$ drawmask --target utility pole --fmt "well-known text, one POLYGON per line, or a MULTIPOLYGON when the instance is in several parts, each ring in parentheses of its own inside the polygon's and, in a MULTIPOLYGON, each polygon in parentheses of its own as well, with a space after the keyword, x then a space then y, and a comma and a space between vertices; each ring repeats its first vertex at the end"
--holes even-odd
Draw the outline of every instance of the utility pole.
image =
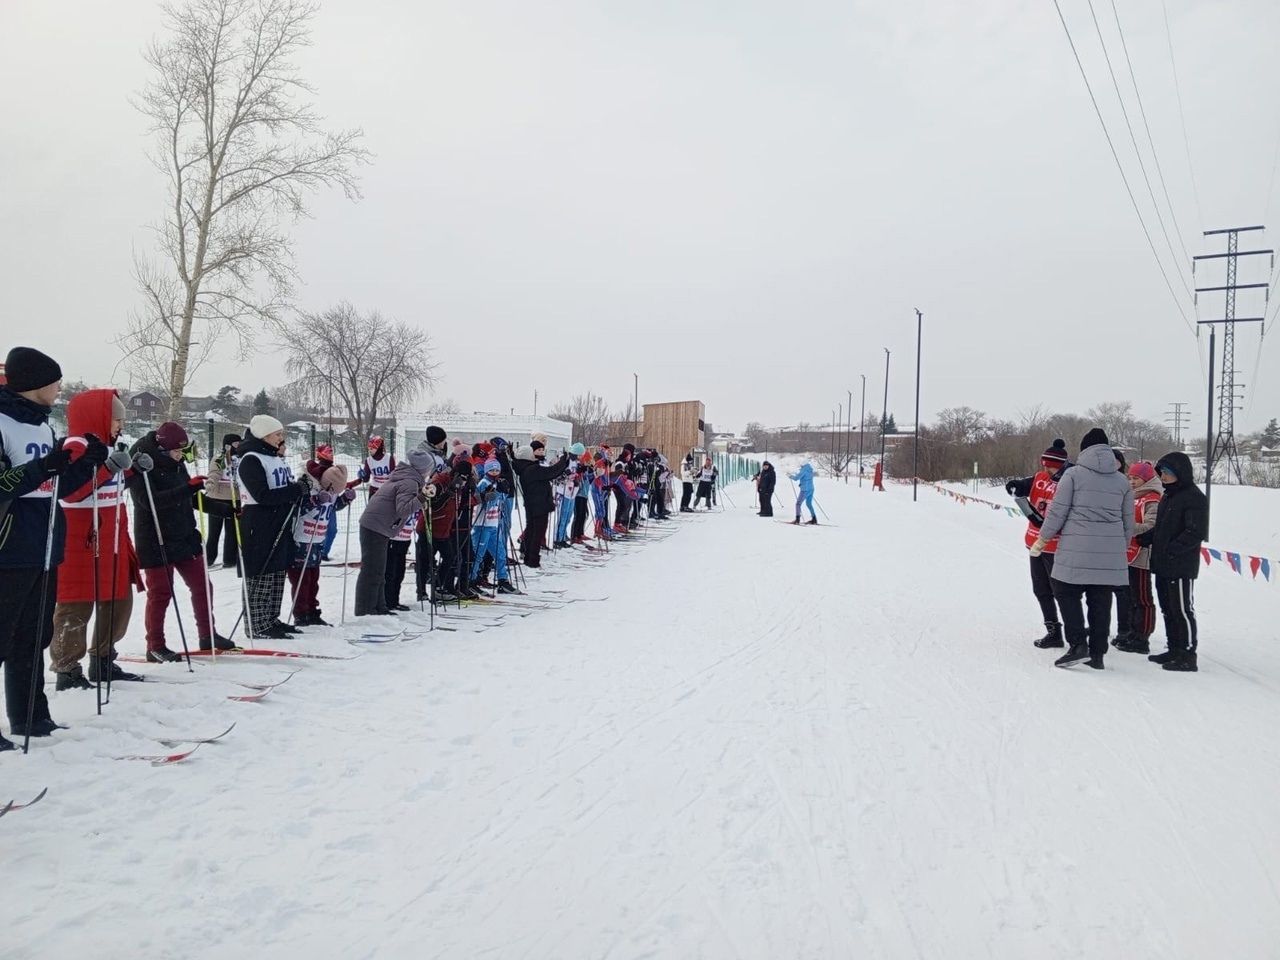
POLYGON ((852 390, 848 392, 848 401, 846 419, 845 451, 844 460, 845 465, 844 476, 847 486, 848 482, 848 466, 851 460, 851 425, 852 403, 852 390))
POLYGON ((881 425, 881 443, 880 460, 881 468, 883 471, 885 457, 887 424, 887 402, 889 378, 890 350, 884 347, 886 356, 886 367, 884 389, 884 404, 881 425))
POLYGON ((862 475, 863 471, 863 449, 866 419, 865 414, 866 392, 866 374, 861 375, 862 382, 861 399, 860 429, 859 432, 859 487, 862 486, 863 479, 862 475))
POLYGON ((917 315, 917 356, 916 379, 914 443, 913 490, 913 502, 917 501, 918 495, 919 453, 920 431, 920 391, 921 369, 922 323, 922 313, 918 308, 914 310, 917 315))
POLYGON ((836 453, 837 431, 836 432, 837 411, 832 411, 831 448, 831 459, 833 471, 837 454, 836 453))
POLYGON ((1195 288, 1196 294, 1203 292, 1223 292, 1225 303, 1224 317, 1211 320, 1197 320, 1198 324, 1210 326, 1210 388, 1207 417, 1206 478, 1206 497, 1210 492, 1214 466, 1224 458, 1228 463, 1227 478, 1234 472, 1238 481, 1242 483, 1238 449, 1234 432, 1234 416, 1239 391, 1245 385, 1236 383, 1234 365, 1234 325, 1239 322, 1265 322, 1265 306, 1262 317, 1236 317, 1237 290, 1268 289, 1269 283, 1237 284, 1238 258, 1248 256, 1269 255, 1274 269, 1274 249, 1238 250, 1238 237, 1240 233, 1264 230, 1262 225, 1205 231, 1204 236, 1227 235, 1227 249, 1226 253, 1193 256, 1193 276, 1196 263, 1202 260, 1226 259, 1226 285, 1195 288), (1212 369, 1216 329, 1220 323, 1223 328, 1223 343, 1221 376, 1218 388, 1218 420, 1216 438, 1213 427, 1212 369))
POLYGON ((1182 448, 1182 438, 1184 426, 1189 428, 1190 411, 1184 412, 1182 408, 1190 405, 1185 402, 1171 402, 1170 405, 1173 409, 1165 416, 1165 422, 1171 424, 1171 433, 1174 447, 1182 448))
POLYGON ((639 427, 639 418, 640 416, 638 402, 638 374, 633 373, 634 383, 633 412, 633 435, 638 441, 639 437, 638 429, 639 427))

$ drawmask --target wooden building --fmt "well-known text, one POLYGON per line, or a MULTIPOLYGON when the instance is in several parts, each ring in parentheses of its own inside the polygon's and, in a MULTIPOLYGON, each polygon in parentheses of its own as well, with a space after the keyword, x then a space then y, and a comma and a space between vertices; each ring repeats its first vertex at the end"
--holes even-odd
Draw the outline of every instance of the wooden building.
POLYGON ((606 442, 616 450, 629 441, 639 447, 653 447, 674 463, 692 450, 706 450, 709 429, 705 421, 705 406, 700 400, 661 403, 647 403, 643 405, 643 421, 638 424, 628 421, 618 421, 610 423, 606 442))

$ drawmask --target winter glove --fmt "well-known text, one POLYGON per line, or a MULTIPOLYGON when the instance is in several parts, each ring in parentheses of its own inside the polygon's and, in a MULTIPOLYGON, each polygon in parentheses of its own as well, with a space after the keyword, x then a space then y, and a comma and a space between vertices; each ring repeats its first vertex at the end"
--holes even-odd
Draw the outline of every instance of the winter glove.
POLYGON ((318 505, 328 505, 332 503, 334 499, 333 495, 329 492, 323 490, 313 496, 314 502, 318 505))
POLYGON ((357 483, 361 483, 366 482, 369 478, 368 472, 362 467, 357 473, 357 483))
POLYGON ((144 452, 141 452, 134 455, 132 461, 132 466, 134 470, 141 472, 147 472, 153 469, 154 462, 151 456, 144 452))
POLYGON ((189 485, 194 488, 203 488, 208 478, 204 476, 197 476, 190 478, 189 485))
POLYGON ((71 457, 71 451, 64 449, 65 438, 58 438, 49 453, 37 461, 42 472, 46 476, 54 476, 62 473, 70 463, 71 457))
POLYGON ((1041 555, 1045 549, 1047 545, 1043 539, 1037 538, 1037 539, 1030 548, 1030 557, 1037 557, 1041 555))
POLYGON ((130 469, 132 465, 132 461, 127 451, 117 449, 110 452, 105 464, 112 475, 117 474, 130 469))
POLYGON ((1013 480, 1011 480, 1006 483, 1005 487, 1006 491, 1009 496, 1016 496, 1017 482, 1013 480))
POLYGON ((423 492, 428 499, 434 499, 438 492, 437 486, 433 483, 428 483, 424 488, 423 492))
POLYGON ((319 481, 308 472, 303 471, 300 477, 300 481, 305 485, 308 490, 313 491, 318 491, 320 487, 319 481))
POLYGON ((341 495, 341 498, 347 503, 353 502, 356 497, 356 493, 354 489, 346 488, 341 495))
POLYGON ((110 453, 110 448, 93 434, 86 434, 87 445, 81 459, 95 467, 105 464, 110 453))

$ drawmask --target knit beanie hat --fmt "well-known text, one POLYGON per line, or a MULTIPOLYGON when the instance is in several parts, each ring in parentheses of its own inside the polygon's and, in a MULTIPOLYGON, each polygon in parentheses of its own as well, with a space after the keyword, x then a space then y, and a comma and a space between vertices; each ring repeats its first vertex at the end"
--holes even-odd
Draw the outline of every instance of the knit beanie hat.
POLYGON ((501 471, 501 464, 495 459, 490 459, 485 462, 484 469, 486 473, 497 471, 501 471))
POLYGON ((242 438, 239 434, 229 433, 222 436, 222 446, 225 448, 241 442, 242 438))
POLYGON ((1080 444, 1080 448, 1082 451, 1096 445, 1110 445, 1109 439, 1102 428, 1096 427, 1086 433, 1080 444))
POLYGON ((436 462, 436 458, 433 454, 423 450, 416 448, 409 452, 408 456, 408 460, 413 469, 423 474, 434 468, 436 462))
POLYGON ((1066 463, 1068 460, 1066 445, 1064 440, 1060 438, 1054 440, 1050 447, 1046 449, 1042 455, 1042 461, 1050 461, 1060 463, 1066 463))
POLYGON ((18 393, 36 390, 48 386, 63 379, 60 365, 50 357, 35 348, 25 347, 14 347, 8 352, 5 362, 5 376, 9 387, 18 393))
POLYGON ((334 453, 332 447, 326 444, 321 444, 316 447, 316 459, 322 461, 326 461, 330 463, 334 462, 334 453))
POLYGON ((431 425, 426 428, 425 436, 427 443, 436 446, 442 445, 447 438, 446 430, 436 425, 431 425))
POLYGON ((459 439, 455 438, 452 442, 452 453, 456 456, 460 453, 465 452, 469 452, 469 448, 459 439))
POLYGON ((569 449, 570 454, 580 457, 586 452, 585 446, 580 442, 573 444, 569 449))
POLYGON ((260 414, 253 417, 249 424, 249 431, 256 437, 260 439, 277 432, 281 432, 285 429, 283 425, 277 418, 264 414, 260 414))
POLYGON ((1130 466, 1128 472, 1129 476, 1138 478, 1144 482, 1148 482, 1155 477, 1155 468, 1150 462, 1144 461, 1139 461, 1130 466))
POLYGON ((323 490, 333 493, 340 492, 344 490, 348 481, 348 471, 346 467, 341 465, 333 465, 324 470, 319 479, 323 490))
POLYGON ((530 449, 534 451, 545 449, 545 442, 537 439, 533 439, 530 444, 530 449))
POLYGON ((162 451, 172 451, 182 449, 188 445, 189 441, 188 435, 181 425, 172 421, 168 421, 160 425, 156 432, 157 443, 162 451))

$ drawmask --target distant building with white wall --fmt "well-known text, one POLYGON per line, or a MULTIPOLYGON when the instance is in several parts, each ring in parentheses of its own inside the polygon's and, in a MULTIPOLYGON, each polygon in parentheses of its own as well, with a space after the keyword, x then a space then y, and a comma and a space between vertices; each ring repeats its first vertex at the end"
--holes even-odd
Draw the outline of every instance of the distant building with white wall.
POLYGON ((570 423, 543 416, 512 416, 480 413, 440 415, 423 413, 397 413, 396 450, 402 453, 412 449, 424 440, 426 428, 433 424, 440 426, 448 435, 447 447, 456 438, 470 445, 499 435, 514 445, 528 443, 533 433, 545 434, 549 459, 553 459, 561 449, 567 449, 572 444, 572 427, 570 423))

